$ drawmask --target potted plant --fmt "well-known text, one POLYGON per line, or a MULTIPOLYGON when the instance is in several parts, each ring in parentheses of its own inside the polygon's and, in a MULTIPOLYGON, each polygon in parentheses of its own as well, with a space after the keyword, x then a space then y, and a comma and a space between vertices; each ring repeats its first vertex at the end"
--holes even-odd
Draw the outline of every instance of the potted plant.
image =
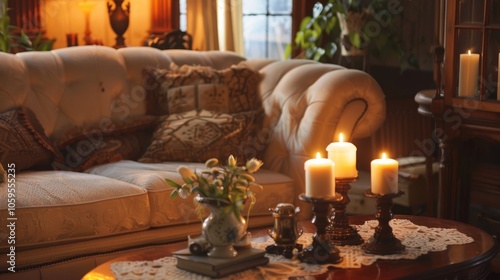
POLYGON ((44 39, 42 33, 37 33, 33 40, 20 28, 10 24, 10 18, 8 15, 8 0, 3 0, 5 1, 0 1, 0 51, 4 52, 13 53, 24 51, 46 51, 51 50, 55 39, 49 40, 44 39))
MULTIPOLYGON (((325 62, 331 62, 336 54, 339 47, 341 48, 340 56, 361 56, 372 55, 376 57, 385 57, 392 56, 399 60, 403 69, 409 66, 418 68, 418 64, 414 58, 404 52, 398 28, 403 9, 398 1, 384 0, 329 0, 324 4, 317 2, 314 6, 312 16, 307 16, 302 20, 294 41, 296 49, 300 50, 299 57, 325 62)), ((291 57, 293 49, 290 43, 285 52, 285 57, 291 57)))
POLYGON ((246 221, 242 215, 245 203, 249 198, 251 201, 249 211, 255 202, 255 198, 250 189, 253 186, 260 188, 262 187, 256 184, 254 178, 251 174, 257 172, 263 164, 260 160, 254 158, 246 162, 245 166, 239 166, 233 155, 229 157, 226 165, 220 166, 218 159, 214 158, 208 160, 205 165, 208 169, 198 174, 185 166, 179 166, 178 171, 182 178, 184 183, 181 185, 171 180, 166 179, 167 183, 176 188, 171 192, 171 197, 177 197, 186 198, 191 194, 197 194, 196 201, 205 206, 210 210, 210 214, 204 221, 202 227, 202 235, 212 246, 208 254, 209 256, 222 258, 233 257, 237 254, 232 245, 243 237, 246 231, 247 226, 246 221))

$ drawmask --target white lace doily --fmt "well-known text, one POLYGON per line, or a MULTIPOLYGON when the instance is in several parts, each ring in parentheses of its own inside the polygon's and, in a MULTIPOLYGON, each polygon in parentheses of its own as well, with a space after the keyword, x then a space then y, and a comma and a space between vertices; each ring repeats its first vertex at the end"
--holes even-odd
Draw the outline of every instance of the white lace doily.
MULTIPOLYGON (((269 264, 246 270, 224 278, 228 280, 255 279, 288 279, 288 274, 296 277, 321 274, 327 272, 329 265, 341 268, 359 268, 363 265, 371 265, 379 259, 415 259, 427 253, 446 250, 448 245, 458 245, 470 243, 475 240, 454 229, 442 228, 432 228, 416 225, 405 219, 394 219, 389 222, 394 234, 406 248, 403 253, 390 255, 375 255, 365 254, 361 248, 362 245, 352 246, 337 246, 343 259, 341 263, 332 265, 331 264, 321 265, 301 263, 295 255, 291 260, 279 255, 265 254, 270 260, 269 264)), ((111 264, 111 269, 118 280, 147 279, 210 279, 210 278, 176 268, 176 259, 172 257, 165 257, 152 261, 117 262, 111 264)), ((375 227, 379 224, 377 220, 370 220, 356 227, 361 237, 366 240, 373 236, 375 227)), ((305 246, 312 244, 312 233, 304 233, 297 241, 305 246)), ((274 240, 268 238, 266 242, 260 243, 251 242, 253 247, 263 249, 268 245, 274 244, 274 240)))

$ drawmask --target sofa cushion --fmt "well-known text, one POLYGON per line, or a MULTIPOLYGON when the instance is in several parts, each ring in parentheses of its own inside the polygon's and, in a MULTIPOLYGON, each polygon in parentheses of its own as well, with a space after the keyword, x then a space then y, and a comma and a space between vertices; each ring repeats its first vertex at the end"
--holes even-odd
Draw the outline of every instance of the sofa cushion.
MULTIPOLYGON (((16 227, 16 248, 20 248, 65 243, 72 241, 115 235, 147 229, 150 225, 150 216, 148 196, 144 189, 125 182, 105 177, 89 174, 64 171, 27 171, 16 174, 16 203, 15 207, 16 227)), ((8 191, 7 187, 0 187, 0 201, 7 201, 8 191)), ((9 236, 8 227, 0 227, 0 239, 5 240, 9 236)), ((0 208, 0 217, 7 217, 8 211, 7 204, 1 203, 0 208)), ((1 249, 7 248, 8 243, 2 243, 1 249)))
POLYGON ((56 161, 53 165, 54 169, 62 170, 83 171, 95 165, 118 161, 127 159, 136 160, 143 154, 150 140, 152 133, 158 122, 157 117, 151 116, 144 116, 122 121, 114 120, 102 121, 99 126, 77 127, 70 130, 59 139, 55 143, 63 156, 60 160, 56 161))
MULTIPOLYGON (((147 190, 149 194, 151 214, 151 226, 156 227, 193 222, 200 222, 195 210, 196 209, 192 196, 185 199, 169 197, 174 188, 166 183, 165 177, 180 184, 182 183, 182 179, 176 169, 181 165, 185 165, 194 170, 201 170, 205 169, 204 164, 200 163, 169 162, 167 163, 143 163, 131 161, 120 161, 90 168, 86 172, 112 178, 133 184, 141 187, 147 190)), ((283 202, 293 203, 298 194, 295 191, 296 186, 291 178, 280 173, 264 169, 260 169, 259 171, 253 174, 257 183, 263 186, 263 190, 259 191, 255 191, 256 199, 256 203, 250 212, 251 216, 264 216, 271 215, 268 208, 274 208, 278 203, 283 202)))
POLYGON ((6 170, 9 163, 14 163, 16 171, 20 171, 31 168, 39 168, 37 169, 49 168, 54 157, 59 157, 59 154, 52 144, 45 135, 43 130, 36 117, 28 108, 20 107, 0 114, 0 162, 6 170))
POLYGON ((220 113, 203 110, 193 110, 188 112, 177 114, 172 114, 161 117, 160 123, 153 135, 152 140, 146 151, 138 161, 149 163, 169 161, 200 162, 204 162, 211 158, 216 158, 225 159, 231 154, 241 160, 247 160, 244 153, 245 140, 255 133, 257 128, 254 124, 255 113, 249 112, 232 114, 220 113))
POLYGON ((258 88, 261 78, 259 73, 247 67, 237 65, 221 70, 217 70, 207 66, 194 66, 184 65, 180 67, 172 63, 170 69, 162 69, 149 67, 144 69, 144 73, 146 84, 148 90, 147 101, 148 112, 157 115, 161 115, 185 112, 196 109, 202 109, 227 113, 231 113, 247 111, 255 109, 261 106, 261 102, 259 97, 258 88))

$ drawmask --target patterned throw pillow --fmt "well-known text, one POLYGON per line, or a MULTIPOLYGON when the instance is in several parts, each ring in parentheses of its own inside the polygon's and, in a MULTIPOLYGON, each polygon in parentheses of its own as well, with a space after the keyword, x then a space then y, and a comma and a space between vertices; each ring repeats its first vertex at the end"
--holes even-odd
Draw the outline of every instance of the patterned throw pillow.
POLYGON ((62 160, 56 161, 53 165, 54 169, 61 170, 84 171, 92 166, 124 160, 136 160, 142 155, 150 140, 152 132, 158 123, 158 118, 151 116, 145 116, 139 118, 131 119, 124 121, 113 121, 107 122, 107 126, 83 128, 79 127, 69 131, 57 141, 56 145, 63 155, 62 160))
POLYGON ((202 110, 193 110, 188 112, 170 115, 161 117, 161 121, 153 135, 152 141, 144 154, 139 160, 140 162, 151 163, 170 161, 197 162, 204 162, 211 158, 227 159, 232 153, 238 160, 243 161, 253 155, 248 155, 246 148, 248 144, 246 139, 251 139, 250 135, 255 134, 253 122, 255 115, 253 112, 248 112, 231 114, 202 110))
POLYGON ((146 82, 145 86, 148 91, 147 100, 148 113, 155 115, 162 115, 186 112, 192 110, 206 110, 227 113, 234 113, 255 110, 261 107, 261 100, 258 92, 258 88, 261 77, 259 73, 247 67, 236 65, 226 69, 218 70, 204 66, 194 66, 184 65, 179 67, 172 63, 170 70, 149 67, 144 70, 144 74, 146 82))
POLYGON ((48 169, 53 159, 61 156, 46 136, 43 129, 35 115, 32 111, 27 108, 21 107, 0 114, 0 161, 6 170, 9 163, 14 163, 16 171, 31 169, 48 169))

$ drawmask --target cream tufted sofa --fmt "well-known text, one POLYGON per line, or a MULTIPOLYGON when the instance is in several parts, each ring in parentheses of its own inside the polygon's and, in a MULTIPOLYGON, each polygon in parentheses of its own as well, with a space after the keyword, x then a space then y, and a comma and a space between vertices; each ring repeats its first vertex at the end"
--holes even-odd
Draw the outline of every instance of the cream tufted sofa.
MULTIPOLYGON (((145 114, 145 94, 142 72, 145 66, 169 67, 170 63, 204 65, 220 69, 241 63, 259 71, 263 78, 259 87, 265 113, 264 128, 269 132, 263 156, 264 168, 256 174, 256 181, 263 185, 263 191, 256 193, 257 203, 251 212, 249 227, 268 226, 272 224, 272 217, 267 209, 281 202, 299 203, 296 196, 304 190, 304 162, 319 151, 324 153, 326 147, 340 131, 350 139, 368 137, 379 127, 385 118, 385 98, 378 84, 366 73, 333 65, 304 60, 275 61, 271 60, 249 60, 229 52, 202 52, 179 50, 162 51, 146 47, 134 47, 117 50, 100 46, 82 46, 43 52, 28 52, 15 55, 0 53, 0 113, 22 106, 28 107, 35 113, 47 137, 54 141, 70 129, 117 118, 141 116, 145 114)), ((165 183, 164 178, 180 181, 176 169, 180 162, 142 163, 130 159, 92 167, 84 172, 45 170, 27 170, 16 173, 15 273, 6 272, 9 265, 4 259, 11 250, 6 241, 12 233, 7 228, 7 186, 4 182, 0 188, 0 230, 1 250, 0 279, 77 279, 100 263, 139 247, 185 239, 187 235, 199 233, 200 224, 194 212, 191 200, 169 199, 171 188, 165 183)), ((203 167, 197 163, 186 163, 192 167, 203 167)), ((308 205, 301 205, 306 214, 308 205)))

